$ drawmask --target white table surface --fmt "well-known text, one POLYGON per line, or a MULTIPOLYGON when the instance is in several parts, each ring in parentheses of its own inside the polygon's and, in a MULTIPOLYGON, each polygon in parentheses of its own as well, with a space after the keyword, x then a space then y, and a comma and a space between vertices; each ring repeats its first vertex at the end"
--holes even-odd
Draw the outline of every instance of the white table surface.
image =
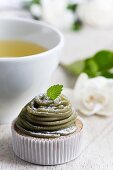
MULTIPOLYGON (((25 162, 21 160, 15 156, 12 150, 11 137, 10 124, 6 125, 0 125, 0 170, 113 170, 113 117, 108 118, 104 118, 96 116, 91 116, 93 117, 83 117, 85 121, 85 131, 82 151, 81 155, 75 160, 65 164, 56 166, 41 166, 35 165, 25 162)), ((100 49, 113 49, 113 30, 107 30, 105 31, 93 29, 86 27, 81 32, 75 33, 65 33, 64 35, 66 42, 64 49, 64 52, 61 58, 61 61, 67 63, 80 58, 84 58, 92 54, 96 51, 100 49)), ((73 87, 73 86, 75 82, 75 78, 73 78, 65 73, 62 69, 58 67, 58 68, 51 79, 51 83, 59 83, 64 84, 65 87, 73 87)))

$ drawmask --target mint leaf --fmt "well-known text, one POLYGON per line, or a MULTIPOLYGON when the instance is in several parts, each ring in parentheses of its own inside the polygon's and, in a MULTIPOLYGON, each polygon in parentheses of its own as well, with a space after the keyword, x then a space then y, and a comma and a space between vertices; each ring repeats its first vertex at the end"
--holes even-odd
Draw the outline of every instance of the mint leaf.
POLYGON ((50 87, 47 91, 47 95, 51 100, 55 100, 61 93, 63 89, 63 85, 61 85, 57 84, 59 85, 54 85, 50 87))

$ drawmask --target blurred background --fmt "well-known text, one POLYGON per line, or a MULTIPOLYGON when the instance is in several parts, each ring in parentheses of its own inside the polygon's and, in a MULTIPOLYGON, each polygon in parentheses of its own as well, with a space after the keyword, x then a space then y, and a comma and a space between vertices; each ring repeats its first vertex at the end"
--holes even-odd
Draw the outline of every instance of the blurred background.
MULTIPOLYGON (((63 54, 61 58, 61 63, 68 64, 75 61, 89 57, 96 52, 102 49, 108 49, 113 50, 113 0, 0 0, 0 17, 21 17, 30 19, 41 20, 50 24, 56 27, 61 30, 64 35, 65 43, 63 54)), ((59 83, 63 84, 68 87, 73 87, 75 81, 75 77, 71 76, 67 76, 67 73, 59 66, 56 72, 51 81, 53 83, 59 83)))
MULTIPOLYGON (((113 170, 113 153, 111 148, 113 148, 113 107, 112 101, 113 87, 113 80, 105 79, 105 84, 98 78, 91 81, 88 77, 84 80, 78 78, 78 85, 75 92, 72 89, 74 86, 78 76, 84 71, 90 77, 95 77, 100 75, 109 78, 113 78, 113 0, 0 0, 0 17, 23 17, 21 18, 40 20, 47 23, 52 25, 60 30, 64 34, 65 43, 62 56, 61 55, 60 63, 57 69, 51 79, 50 84, 62 84, 66 87, 71 88, 71 94, 69 90, 66 95, 70 96, 73 102, 73 106, 77 108, 79 105, 79 111, 84 114, 84 109, 85 111, 86 117, 84 116, 86 132, 84 140, 84 151, 83 156, 78 159, 76 163, 68 164, 64 165, 64 169, 70 169, 83 169, 102 170, 106 169, 113 170), (74 98, 77 99, 81 102, 76 105, 74 98), (84 66, 84 70, 80 69, 82 68, 81 62, 84 66), (92 114, 97 114, 96 117, 92 114), (105 117, 101 115, 104 113, 105 117), (109 117, 110 114, 112 117, 109 117), (90 117, 89 115, 93 115, 90 117)), ((9 144, 10 140, 9 126, 2 126, 1 129, 1 165, 2 169, 19 169, 17 168, 24 169, 32 169, 31 165, 27 165, 26 163, 20 161, 12 155, 9 144)), ((38 169, 36 166, 32 168, 38 169)), ((54 169, 53 167, 50 169, 54 169)))

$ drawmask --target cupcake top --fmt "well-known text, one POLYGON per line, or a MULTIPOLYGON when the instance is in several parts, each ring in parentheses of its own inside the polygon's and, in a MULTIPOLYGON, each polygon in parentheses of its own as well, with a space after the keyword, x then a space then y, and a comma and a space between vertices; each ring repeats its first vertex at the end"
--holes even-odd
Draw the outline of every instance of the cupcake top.
POLYGON ((18 129, 20 132, 33 137, 52 138, 68 135, 75 132, 77 128, 76 125, 76 119, 77 115, 73 108, 69 100, 64 95, 60 94, 62 90, 62 86, 60 85, 55 85, 55 86, 48 89, 47 93, 42 94, 38 96, 37 96, 33 99, 23 108, 18 117, 15 123, 15 125, 18 129), (59 91, 58 89, 59 86, 59 91))

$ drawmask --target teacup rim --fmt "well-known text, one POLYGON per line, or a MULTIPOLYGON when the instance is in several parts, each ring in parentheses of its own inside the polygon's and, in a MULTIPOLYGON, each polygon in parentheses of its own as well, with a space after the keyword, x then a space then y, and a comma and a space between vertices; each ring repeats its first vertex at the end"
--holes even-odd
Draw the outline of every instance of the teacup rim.
POLYGON ((48 28, 52 30, 58 35, 60 39, 58 43, 59 44, 57 44, 52 48, 44 52, 37 54, 30 55, 18 57, 0 57, 0 62, 9 61, 13 62, 14 61, 29 60, 34 59, 32 58, 36 58, 40 59, 40 57, 42 58, 46 56, 47 53, 48 55, 51 54, 51 53, 59 48, 64 46, 64 38, 62 33, 56 28, 48 23, 47 23, 43 21, 39 21, 32 19, 25 18, 13 17, 8 17, 2 16, 1 18, 0 16, 0 21, 3 20, 8 20, 19 21, 31 23, 38 24, 48 28))

